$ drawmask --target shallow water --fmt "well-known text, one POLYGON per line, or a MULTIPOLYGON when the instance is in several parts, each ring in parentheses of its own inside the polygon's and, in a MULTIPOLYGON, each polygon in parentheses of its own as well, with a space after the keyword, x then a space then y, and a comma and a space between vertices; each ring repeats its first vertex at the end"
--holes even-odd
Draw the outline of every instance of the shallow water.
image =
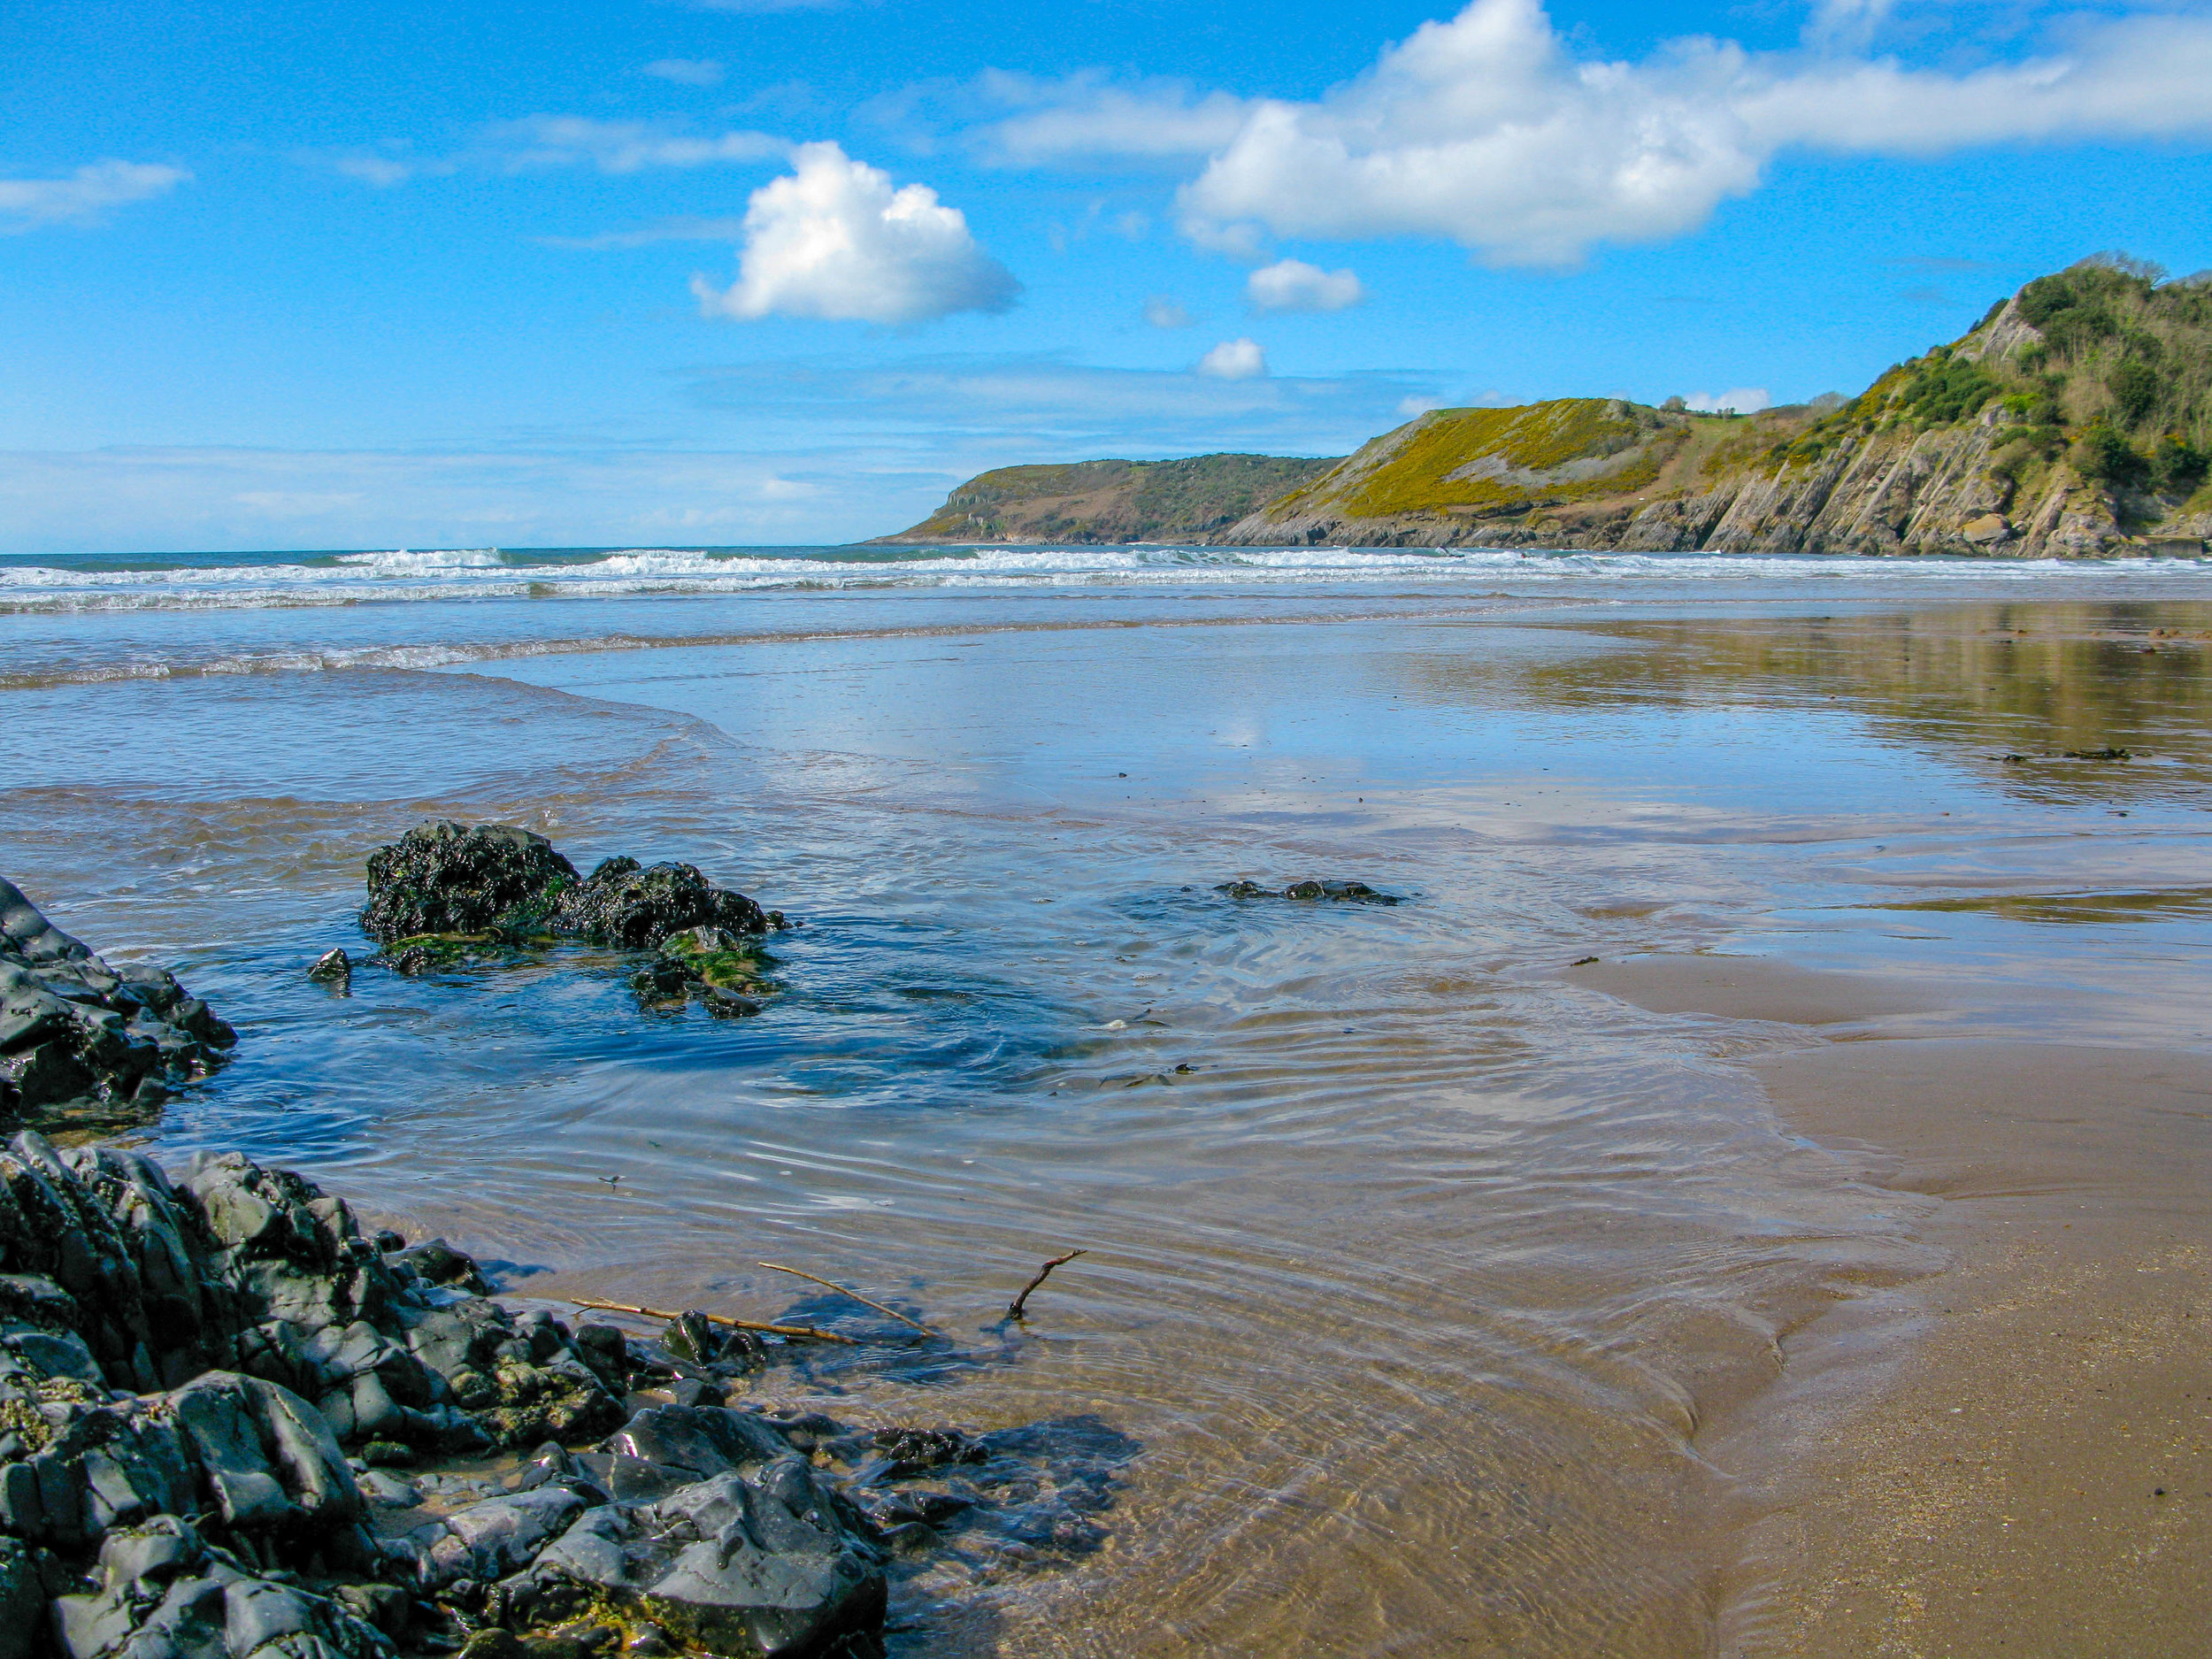
POLYGON ((987 1425, 1094 1416, 1131 1447, 1102 1547, 947 1560, 901 1592, 899 1642, 910 1653, 1704 1653, 1730 1562, 1724 1501, 1739 1471, 1707 1461, 1698 1427, 1749 1411, 1818 1311, 1935 1270, 1914 1203, 1778 1126, 1742 1060, 1822 1040, 1790 1019, 1653 1013, 1573 978, 1575 962, 1712 949, 1881 978, 1891 1032, 2202 1044, 2210 571, 2173 561, 2100 567, 1712 559, 1618 561, 1147 552, 994 553, 986 582, 878 561, 862 587, 821 549, 738 572, 680 572, 706 591, 617 590, 597 555, 524 565, 557 599, 502 595, 512 558, 326 606, 293 555, 198 567, 259 576, 50 571, 0 627, 0 866, 96 947, 170 961, 244 1033, 236 1063, 172 1110, 159 1149, 235 1145, 303 1165, 382 1214, 504 1262, 515 1293, 849 1317, 754 1262, 783 1260, 924 1312, 954 1343, 811 1370, 842 1414, 987 1425), (301 972, 350 931, 365 849, 429 814, 527 822, 585 865, 607 853, 683 857, 804 923, 776 943, 785 994, 742 1023, 641 1010, 617 956, 577 950, 420 981, 363 971, 341 999, 301 972), (1406 899, 1394 907, 1230 900, 1217 882, 1356 876, 1406 899), (1079 1246, 1016 1333, 992 1327, 1038 1260, 1079 1246))

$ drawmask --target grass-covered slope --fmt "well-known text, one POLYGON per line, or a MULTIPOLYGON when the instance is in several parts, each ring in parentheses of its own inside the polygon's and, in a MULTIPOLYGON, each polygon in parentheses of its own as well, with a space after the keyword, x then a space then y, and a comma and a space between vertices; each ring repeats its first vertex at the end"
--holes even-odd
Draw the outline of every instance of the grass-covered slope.
POLYGON ((1997 305, 1963 338, 1888 370, 1862 394, 1733 418, 1583 397, 1512 408, 1432 411, 1336 463, 1228 454, 1158 463, 1106 461, 1000 469, 960 486, 936 515, 885 542, 1193 541, 1251 544, 1449 545, 1875 554, 1966 552, 2016 555, 2202 552, 2212 525, 2212 273, 2178 281, 2122 256, 2101 256, 2034 281, 1997 305))
POLYGON ((1568 399, 1517 408, 1435 411, 1371 442, 1336 467, 1271 503, 1218 538, 1237 543, 1477 544, 1660 550, 1701 548, 1784 552, 2085 554, 2153 550, 2198 553, 2212 529, 2212 278, 2166 283, 2154 268, 2104 256, 2035 281, 1997 306, 1963 339, 1889 370, 1862 395, 1732 419, 1594 399, 1568 399))
POLYGON ((1333 461, 1235 454, 1220 454, 1163 462, 1113 460, 1007 467, 981 474, 956 489, 935 514, 905 532, 876 539, 880 544, 920 543, 1200 541, 1250 515, 1277 496, 1334 465, 1333 461))

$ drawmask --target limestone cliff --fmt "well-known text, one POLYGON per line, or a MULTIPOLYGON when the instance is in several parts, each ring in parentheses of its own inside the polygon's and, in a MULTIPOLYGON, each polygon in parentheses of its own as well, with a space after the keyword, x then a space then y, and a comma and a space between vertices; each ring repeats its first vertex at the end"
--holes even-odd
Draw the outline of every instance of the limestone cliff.
POLYGON ((1225 455, 1171 463, 1102 462, 1002 469, 964 484, 932 519, 886 541, 1103 541, 1174 539, 1197 544, 1475 545, 1528 548, 1887 555, 1946 553, 2075 557, 2150 552, 2202 554, 2212 530, 2212 276, 2174 281, 2122 257, 2101 257, 2034 281, 1997 305, 1962 339, 1890 369, 1863 394, 1735 418, 1600 399, 1565 399, 1516 408, 1432 411, 1335 463, 1225 455))
POLYGON ((1857 398, 1724 418, 1586 398, 1508 409, 1435 411, 1371 442, 1328 472, 1270 503, 1215 539, 1238 544, 1442 545, 1882 555, 1944 553, 2076 556, 2152 551, 2200 554, 2212 533, 2212 489, 2204 483, 2212 439, 2212 281, 2163 282, 2131 262, 2101 259, 2027 285, 1957 342, 1889 370, 1857 398))

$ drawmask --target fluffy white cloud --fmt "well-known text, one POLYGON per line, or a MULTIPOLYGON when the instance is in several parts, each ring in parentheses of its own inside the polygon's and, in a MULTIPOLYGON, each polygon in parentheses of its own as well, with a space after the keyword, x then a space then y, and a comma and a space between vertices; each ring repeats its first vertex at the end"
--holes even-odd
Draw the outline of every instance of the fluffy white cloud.
POLYGON ((702 87, 715 85, 722 81, 726 73, 725 65, 717 60, 703 59, 664 58, 642 65, 640 73, 678 84, 702 87))
POLYGON ((960 211, 941 204, 933 190, 918 183, 895 188, 888 173, 849 157, 834 142, 799 146, 794 156, 795 172, 753 192, 746 216, 738 280, 725 291, 695 276, 692 286, 705 315, 751 319, 774 313, 825 319, 910 324, 966 311, 999 311, 1010 307, 1020 288, 1011 274, 976 243, 960 211))
POLYGON ((487 132, 489 143, 510 170, 587 165, 606 173, 627 173, 650 167, 686 167, 780 159, 792 150, 788 142, 761 132, 739 130, 706 137, 687 134, 662 124, 640 121, 603 121, 584 117, 541 115, 495 125, 487 132))
POLYGON ((1764 388, 1737 388, 1717 394, 1699 393, 1687 396, 1686 402, 1691 410, 1704 412, 1731 411, 1740 414, 1753 413, 1770 407, 1772 400, 1764 388))
POLYGON ((64 223, 84 225, 98 223, 108 210, 163 195, 191 178, 189 172, 173 166, 106 159, 80 166, 65 177, 48 179, 0 179, 0 232, 19 232, 42 225, 64 223))
POLYGON ((1186 232, 1202 246, 1248 253, 1264 234, 1348 239, 1413 234, 1447 237, 1499 264, 1572 264, 1594 242, 1662 241, 1700 226, 1722 200, 1753 190, 1772 157, 1793 148, 1842 154, 1935 154, 1974 145, 2070 140, 2166 138, 2212 134, 2212 16, 2182 12, 2074 21, 2057 51, 1967 71, 1914 69, 1857 48, 1889 10, 1887 0, 1824 0, 1801 52, 1759 53, 1713 38, 1670 42, 1640 62, 1577 57, 1536 0, 1476 0, 1450 20, 1429 22, 1384 51, 1368 73, 1314 101, 1236 100, 1160 86, 1117 88, 1078 78, 1045 104, 984 129, 983 141, 1010 159, 1041 162, 1114 153, 1141 160, 1202 145, 1210 159, 1180 195, 1186 232))
POLYGON ((1361 303, 1366 294, 1358 278, 1349 268, 1331 273, 1296 259, 1285 259, 1251 273, 1248 279, 1248 299, 1254 311, 1261 313, 1333 311, 1361 303))
POLYGON ((1223 380, 1238 380, 1264 377, 1268 372, 1264 352, 1258 343, 1248 337, 1219 343, 1205 354, 1196 365, 1196 373, 1223 380))

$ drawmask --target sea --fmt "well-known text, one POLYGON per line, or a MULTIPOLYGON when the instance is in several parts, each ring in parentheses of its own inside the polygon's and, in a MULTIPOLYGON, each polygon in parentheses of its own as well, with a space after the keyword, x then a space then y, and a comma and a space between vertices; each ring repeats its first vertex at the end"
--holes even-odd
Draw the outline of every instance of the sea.
POLYGON ((565 1310, 579 1298, 833 1323, 872 1316, 761 1262, 791 1264, 907 1310, 942 1335, 796 1363, 782 1387, 855 1422, 1041 1429, 1109 1498, 1090 1527, 950 1546, 901 1571, 891 1630, 898 1654, 1688 1655, 1713 1653, 1747 1578, 1736 1540, 1782 1443, 1760 1432, 1762 1402, 1848 1307, 1858 1365, 1912 1351, 1922 1286, 1945 1270, 1931 1209, 1778 1117, 1752 1067, 1763 1056, 1883 1035, 2211 1047, 2212 560, 2065 561, 1161 547, 374 550, 0 558, 0 872, 110 959, 166 964, 240 1031, 235 1057, 142 1136, 161 1159, 233 1148, 306 1171, 380 1222, 477 1254, 511 1297, 565 1310), (373 952, 356 927, 367 852, 427 818, 524 824, 585 869, 609 855, 684 861, 787 915, 764 1012, 738 1020, 641 998, 621 954, 562 947, 412 979, 364 964, 344 991, 306 978, 324 951, 373 952), (1623 994, 1609 968, 1720 960, 1749 981, 1882 988, 1881 1005, 1750 1018, 1623 994), (1310 878, 1363 881, 1398 903, 1233 897, 1310 878), (1043 1260, 1074 1250, 1015 1325, 1005 1304, 1043 1260))

